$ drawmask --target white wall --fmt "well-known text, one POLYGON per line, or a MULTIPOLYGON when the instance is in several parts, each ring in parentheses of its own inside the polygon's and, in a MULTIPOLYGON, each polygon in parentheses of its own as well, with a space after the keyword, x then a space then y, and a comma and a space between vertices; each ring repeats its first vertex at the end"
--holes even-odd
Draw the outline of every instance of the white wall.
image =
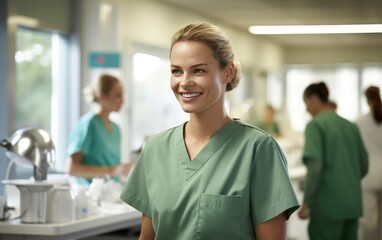
POLYGON ((349 63, 373 63, 382 62, 382 47, 364 46, 361 47, 334 47, 306 48, 302 47, 298 48, 289 48, 285 49, 285 64, 326 64, 349 63))
MULTIPOLYGON (((283 52, 281 48, 274 44, 260 41, 246 31, 238 30, 186 10, 152 0, 83 0, 82 15, 82 67, 82 87, 88 84, 94 74, 94 70, 88 68, 87 58, 89 51, 117 51, 122 54, 123 66, 119 72, 127 90, 127 99, 120 115, 120 123, 125 140, 122 154, 126 158, 131 150, 125 146, 131 146, 129 137, 130 114, 133 103, 129 99, 129 94, 131 79, 131 69, 132 49, 134 44, 142 44, 164 49, 169 49, 172 35, 178 29, 190 23, 206 21, 221 27, 232 41, 236 55, 242 66, 251 71, 253 89, 252 93, 255 104, 254 110, 256 117, 262 114, 266 99, 266 84, 262 72, 281 71, 283 64, 283 52)), ((82 101, 82 112, 86 112, 90 106, 82 101)))
MULTIPOLYGON (((261 80, 260 72, 278 71, 282 69, 283 63, 283 52, 281 48, 274 44, 261 41, 257 39, 252 35, 243 31, 231 28, 213 20, 204 17, 190 11, 154 1, 146 0, 84 0, 84 17, 83 56, 87 56, 87 51, 92 50, 115 50, 119 51, 123 54, 124 64, 124 79, 130 79, 128 62, 131 57, 129 53, 131 50, 132 44, 137 43, 145 44, 167 49, 169 48, 172 34, 178 29, 189 23, 205 21, 215 24, 222 28, 231 40, 235 50, 237 58, 245 68, 253 70, 252 71, 255 102, 259 105, 265 104, 265 81, 261 80), (112 12, 107 20, 100 21, 99 10, 102 4, 109 4, 112 8, 112 12)), ((88 80, 87 73, 84 73, 84 81, 88 80)), ((86 69, 86 59, 84 59, 84 69, 86 69)))

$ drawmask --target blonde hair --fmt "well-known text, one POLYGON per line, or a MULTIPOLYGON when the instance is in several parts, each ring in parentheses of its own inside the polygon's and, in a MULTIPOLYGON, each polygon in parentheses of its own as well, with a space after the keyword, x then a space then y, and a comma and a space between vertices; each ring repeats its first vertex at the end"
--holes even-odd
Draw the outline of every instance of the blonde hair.
POLYGON ((230 91, 236 87, 239 83, 241 75, 240 71, 240 67, 239 63, 235 61, 234 51, 229 39, 226 36, 220 28, 211 24, 207 23, 196 23, 194 24, 190 24, 180 29, 173 35, 171 43, 171 50, 175 43, 182 41, 195 41, 204 43, 211 48, 213 52, 214 58, 218 61, 221 68, 222 69, 226 68, 229 63, 234 63, 235 73, 230 83, 228 83, 226 87, 226 91, 230 91))
POLYGON ((99 103, 99 99, 101 95, 106 95, 112 90, 113 86, 117 83, 119 83, 119 79, 111 75, 106 74, 102 74, 98 79, 97 83, 92 85, 87 86, 84 90, 84 94, 87 101, 93 103, 99 103))

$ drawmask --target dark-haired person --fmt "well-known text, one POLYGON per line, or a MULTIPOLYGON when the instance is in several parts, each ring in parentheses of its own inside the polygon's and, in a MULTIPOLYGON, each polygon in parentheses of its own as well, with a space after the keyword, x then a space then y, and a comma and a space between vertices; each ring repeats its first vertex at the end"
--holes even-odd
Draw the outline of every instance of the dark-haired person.
POLYGON ((254 239, 261 240, 286 240, 286 221, 299 205, 288 175, 286 159, 275 140, 264 131, 231 118, 227 113, 224 106, 225 93, 236 87, 240 79, 240 72, 229 40, 218 27, 207 23, 186 25, 174 34, 170 51, 171 73, 171 88, 182 109, 190 115, 189 121, 158 134, 148 139, 133 171, 121 195, 121 199, 143 213, 140 240, 189 240, 193 239, 214 240, 254 239))
POLYGON ((361 134, 363 140, 369 155, 369 171, 365 178, 362 181, 363 195, 364 215, 360 220, 360 236, 362 240, 375 239, 381 239, 381 223, 382 179, 382 105, 380 91, 378 87, 374 86, 370 86, 365 91, 365 95, 370 111, 357 120, 357 124, 360 130, 361 134))
POLYGON ((312 120, 308 123, 305 129, 305 143, 303 153, 303 161, 307 168, 307 173, 305 185, 303 203, 299 211, 300 218, 304 219, 309 218, 308 233, 311 240, 357 240, 358 220, 362 215, 361 179, 368 172, 368 156, 359 131, 356 125, 336 114, 328 105, 329 92, 324 82, 310 84, 304 91, 303 98, 308 112, 313 116, 312 120))
POLYGON ((120 153, 121 135, 119 127, 117 124, 110 120, 109 116, 111 112, 118 112, 123 104, 123 87, 119 79, 111 75, 103 74, 98 78, 96 83, 85 88, 84 92, 88 101, 95 103, 99 106, 98 112, 91 111, 82 116, 78 121, 76 125, 70 134, 67 152, 68 156, 68 171, 70 175, 78 177, 79 183, 90 183, 92 178, 96 177, 109 176, 115 177, 126 176, 130 171, 132 163, 121 163, 120 153))

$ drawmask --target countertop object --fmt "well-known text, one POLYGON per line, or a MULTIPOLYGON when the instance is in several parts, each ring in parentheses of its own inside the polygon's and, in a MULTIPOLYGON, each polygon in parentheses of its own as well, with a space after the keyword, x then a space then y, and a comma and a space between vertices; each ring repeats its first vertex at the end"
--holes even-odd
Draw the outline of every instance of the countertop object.
POLYGON ((54 187, 55 184, 44 181, 37 181, 26 179, 17 179, 15 180, 3 180, 2 183, 8 185, 14 185, 19 189, 20 193, 20 212, 22 213, 20 218, 21 222, 26 223, 46 223, 46 206, 47 192, 54 187))
POLYGON ((11 161, 15 161, 20 164, 33 165, 34 169, 34 180, 39 181, 46 180, 48 171, 48 166, 53 167, 55 160, 55 149, 54 144, 50 136, 46 131, 42 129, 32 128, 23 128, 18 130, 13 134, 9 140, 5 139, 1 141, 0 146, 7 148, 6 154, 11 161))

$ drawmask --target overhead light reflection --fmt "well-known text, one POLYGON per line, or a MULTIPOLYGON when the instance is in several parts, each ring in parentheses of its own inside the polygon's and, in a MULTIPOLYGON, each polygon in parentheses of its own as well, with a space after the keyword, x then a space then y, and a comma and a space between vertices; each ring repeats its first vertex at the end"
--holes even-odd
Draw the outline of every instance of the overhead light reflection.
POLYGON ((250 33, 257 35, 263 35, 294 34, 338 34, 361 33, 382 33, 382 24, 349 24, 347 25, 283 25, 275 26, 277 25, 267 26, 252 26, 248 28, 250 33))

